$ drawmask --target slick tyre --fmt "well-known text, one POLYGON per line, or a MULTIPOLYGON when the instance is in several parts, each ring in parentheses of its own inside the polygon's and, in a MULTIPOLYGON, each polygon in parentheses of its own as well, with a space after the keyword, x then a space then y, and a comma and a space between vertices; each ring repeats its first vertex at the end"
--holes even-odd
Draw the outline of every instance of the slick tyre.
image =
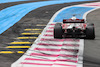
POLYGON ((61 40, 63 33, 61 23, 56 23, 54 29, 54 38, 60 38, 61 40))
POLYGON ((94 26, 88 26, 86 29, 86 39, 95 39, 95 33, 94 26))

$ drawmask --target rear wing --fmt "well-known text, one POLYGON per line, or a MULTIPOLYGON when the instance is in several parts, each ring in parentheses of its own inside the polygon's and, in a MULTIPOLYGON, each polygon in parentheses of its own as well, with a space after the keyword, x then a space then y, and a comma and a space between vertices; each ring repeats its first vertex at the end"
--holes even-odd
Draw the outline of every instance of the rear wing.
POLYGON ((65 19, 64 18, 63 23, 85 23, 85 20, 83 19, 65 19))

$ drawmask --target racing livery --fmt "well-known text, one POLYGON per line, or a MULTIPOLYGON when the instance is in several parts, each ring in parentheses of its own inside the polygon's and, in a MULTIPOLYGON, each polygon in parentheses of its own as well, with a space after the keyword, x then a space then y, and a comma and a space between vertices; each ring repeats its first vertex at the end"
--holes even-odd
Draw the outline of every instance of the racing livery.
POLYGON ((93 39, 95 38, 94 25, 93 23, 85 23, 85 20, 83 19, 77 19, 74 17, 70 18, 72 19, 65 19, 64 18, 63 23, 56 23, 54 29, 54 38, 80 38, 93 39))

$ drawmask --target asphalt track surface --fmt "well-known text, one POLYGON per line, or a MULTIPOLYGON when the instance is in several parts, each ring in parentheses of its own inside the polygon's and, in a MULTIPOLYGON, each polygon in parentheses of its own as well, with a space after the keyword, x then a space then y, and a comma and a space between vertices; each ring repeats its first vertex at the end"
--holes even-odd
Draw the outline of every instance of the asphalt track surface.
MULTIPOLYGON (((55 13, 59 10, 64 7, 73 5, 82 3, 80 2, 81 3, 77 3, 63 4, 58 5, 46 6, 41 8, 35 9, 37 10, 32 11, 29 13, 24 17, 17 23, 12 27, 10 28, 5 32, 1 35, 0 36, 0 46, 4 47, 8 45, 7 43, 10 43, 12 41, 21 41, 23 40, 13 39, 19 36, 23 31, 24 33, 24 29, 27 28, 39 28, 43 29, 44 27, 45 26, 41 27, 37 27, 36 24, 46 24, 48 23, 50 19, 53 15, 55 13)), ((99 59, 100 55, 100 51, 99 48, 100 50, 99 44, 100 44, 99 42, 100 38, 100 34, 99 29, 100 31, 100 23, 99 25, 100 18, 99 20, 100 15, 100 13, 99 15, 100 10, 96 10, 88 14, 87 19, 88 23, 94 23, 96 28, 96 39, 94 40, 85 40, 85 44, 84 57, 84 67, 100 67, 100 57, 99 59)), ((18 59, 22 54, 18 54, 16 53, 14 54, 1 54, 0 57, 0 67, 10 67, 12 63, 18 59)), ((30 42, 34 42, 35 38, 34 40, 27 40, 30 42)), ((0 48, 0 50, 5 50, 5 48, 0 48)), ((14 51, 12 50, 18 50, 16 49, 10 49, 10 50, 14 51)), ((25 51, 28 49, 23 49, 21 50, 25 51)), ((2 10, 4 7, 2 8, 0 7, 2 10)), ((5 5, 7 6, 6 3, 5 5)), ((7 50, 9 50, 8 48, 7 50)))

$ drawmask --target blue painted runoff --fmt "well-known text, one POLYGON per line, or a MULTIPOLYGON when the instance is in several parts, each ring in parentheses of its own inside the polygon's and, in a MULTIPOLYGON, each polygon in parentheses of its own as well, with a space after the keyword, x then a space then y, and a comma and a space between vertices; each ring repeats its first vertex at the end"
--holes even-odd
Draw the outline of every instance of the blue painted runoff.
POLYGON ((24 1, 29 1, 27 0, 0 0, 0 3, 4 3, 13 2, 24 1))
MULTIPOLYGON (((8 2, 18 2, 18 1, 31 1, 31 0, 0 0, 0 3, 8 3, 8 2)), ((78 1, 87 1, 87 0, 56 0, 56 1, 78 2, 78 1)), ((37 1, 37 0, 32 0, 32 1, 37 1)), ((88 1, 92 1, 92 0, 88 0, 88 1)), ((55 1, 55 0, 52 0, 52 1, 55 1)), ((39 0, 38 1, 39 1, 39 0)))
POLYGON ((54 22, 62 22, 64 18, 65 19, 69 19, 72 18, 72 17, 75 13, 76 17, 76 18, 81 19, 83 18, 84 13, 85 13, 90 10, 94 9, 95 8, 87 7, 82 7, 72 6, 74 7, 67 8, 62 11, 57 15, 53 21, 54 22))
MULTIPOLYGON (((44 6, 56 4, 68 3, 68 1, 64 0, 66 1, 46 1, 38 2, 28 3, 17 5, 10 7, 7 8, 0 11, 0 34, 1 34, 5 31, 12 26, 17 22, 28 13, 31 11, 44 6)), ((80 0, 82 1, 84 0, 80 0)), ((76 1, 77 0, 75 0, 75 1, 76 1)))

